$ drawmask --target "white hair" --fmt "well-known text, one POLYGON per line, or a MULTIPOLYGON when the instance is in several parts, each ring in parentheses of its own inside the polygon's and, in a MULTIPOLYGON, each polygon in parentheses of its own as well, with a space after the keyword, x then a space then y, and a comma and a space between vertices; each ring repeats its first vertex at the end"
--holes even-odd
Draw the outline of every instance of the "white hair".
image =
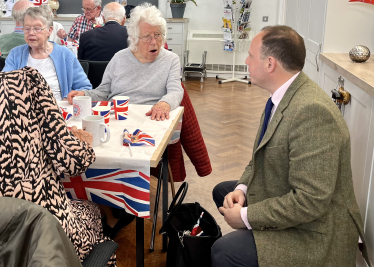
POLYGON ((22 23, 23 23, 23 18, 26 11, 29 7, 34 7, 34 5, 31 1, 27 0, 22 0, 15 4, 14 8, 12 10, 12 16, 15 22, 22 23))
POLYGON ((96 6, 101 6, 102 5, 102 1, 100 0, 94 0, 95 7, 96 6))
POLYGON ((103 10, 103 15, 106 21, 108 18, 112 18, 120 22, 122 22, 126 15, 126 12, 124 7, 118 3, 114 2, 113 2, 106 4, 103 10), (107 8, 110 7, 112 8, 107 8))
POLYGON ((42 21, 42 24, 47 27, 53 27, 53 18, 50 12, 50 10, 48 10, 49 6, 48 7, 45 5, 40 6, 42 7, 31 7, 27 9, 22 19, 23 22, 25 20, 23 19, 27 16, 31 17, 32 19, 36 19, 42 21))
POLYGON ((163 17, 161 11, 151 4, 147 2, 137 6, 131 11, 130 16, 130 21, 127 27, 128 35, 129 35, 128 40, 130 50, 134 52, 137 51, 137 45, 139 41, 140 29, 139 27, 140 23, 144 22, 152 26, 159 26, 160 30, 163 35, 162 42, 164 45, 167 32, 166 20, 163 17))

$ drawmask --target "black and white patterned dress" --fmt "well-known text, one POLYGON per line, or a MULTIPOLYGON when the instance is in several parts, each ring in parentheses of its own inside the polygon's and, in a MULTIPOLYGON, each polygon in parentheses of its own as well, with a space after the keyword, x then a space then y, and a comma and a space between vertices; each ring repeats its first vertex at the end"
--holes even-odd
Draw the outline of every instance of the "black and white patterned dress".
MULTIPOLYGON (((86 257, 94 245, 108 239, 103 236, 99 209, 97 205, 88 201, 72 201, 68 199, 59 177, 61 175, 75 176, 84 172, 95 159, 94 151, 90 145, 77 139, 69 130, 59 110, 52 92, 43 77, 34 68, 26 67, 22 69, 10 72, 0 72, 0 196, 12 197, 26 200, 41 205, 52 213, 57 219, 74 245, 77 253, 81 261, 86 257)), ((115 254, 113 255, 107 266, 116 266, 115 254)))

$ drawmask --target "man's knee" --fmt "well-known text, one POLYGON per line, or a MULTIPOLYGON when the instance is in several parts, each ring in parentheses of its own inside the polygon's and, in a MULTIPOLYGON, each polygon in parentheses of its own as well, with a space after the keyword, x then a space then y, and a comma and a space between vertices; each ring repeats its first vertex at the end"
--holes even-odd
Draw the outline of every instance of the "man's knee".
POLYGON ((224 260, 227 256, 225 254, 227 250, 225 248, 225 243, 222 238, 220 238, 214 243, 211 249, 211 254, 212 266, 215 267, 220 266, 224 266, 223 258, 224 260))

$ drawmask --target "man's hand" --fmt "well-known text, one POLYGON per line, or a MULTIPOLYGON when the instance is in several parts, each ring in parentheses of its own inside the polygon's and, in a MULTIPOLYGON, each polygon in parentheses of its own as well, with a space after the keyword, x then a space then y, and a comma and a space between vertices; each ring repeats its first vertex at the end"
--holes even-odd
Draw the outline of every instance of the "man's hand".
POLYGON ((243 191, 239 189, 238 189, 226 195, 223 203, 223 207, 227 209, 229 208, 233 208, 236 203, 240 205, 240 206, 244 206, 245 200, 245 195, 243 191))
POLYGON ((242 220, 240 211, 241 211, 242 206, 237 203, 233 205, 233 208, 228 208, 220 207, 219 210, 224 216, 225 221, 234 229, 246 228, 246 226, 242 220))
POLYGON ((65 29, 60 29, 59 31, 58 29, 57 35, 59 38, 64 39, 67 35, 65 31, 63 30, 65 29))
POLYGON ((84 92, 80 91, 71 90, 68 95, 67 97, 68 99, 69 104, 73 104, 73 98, 76 96, 83 96, 85 95, 84 92))
POLYGON ((165 119, 169 119, 169 117, 170 105, 167 103, 163 101, 160 101, 152 107, 150 111, 145 114, 147 116, 151 116, 151 120, 157 119, 155 120, 159 121, 161 119, 163 122, 165 119))
POLYGON ((81 129, 77 129, 77 128, 75 125, 71 127, 71 131, 74 135, 74 136, 78 138, 79 140, 84 141, 88 143, 92 146, 93 138, 92 134, 88 132, 81 129))

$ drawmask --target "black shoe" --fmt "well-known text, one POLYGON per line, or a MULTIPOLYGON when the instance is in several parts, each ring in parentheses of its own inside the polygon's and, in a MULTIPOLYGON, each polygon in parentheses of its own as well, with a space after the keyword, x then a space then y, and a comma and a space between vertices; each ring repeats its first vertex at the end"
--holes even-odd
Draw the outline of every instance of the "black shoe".
POLYGON ((113 228, 109 226, 106 222, 106 216, 103 217, 102 221, 103 225, 104 235, 110 237, 108 238, 114 239, 123 227, 124 227, 131 223, 135 218, 135 216, 127 213, 125 213, 118 221, 114 227, 113 228))

